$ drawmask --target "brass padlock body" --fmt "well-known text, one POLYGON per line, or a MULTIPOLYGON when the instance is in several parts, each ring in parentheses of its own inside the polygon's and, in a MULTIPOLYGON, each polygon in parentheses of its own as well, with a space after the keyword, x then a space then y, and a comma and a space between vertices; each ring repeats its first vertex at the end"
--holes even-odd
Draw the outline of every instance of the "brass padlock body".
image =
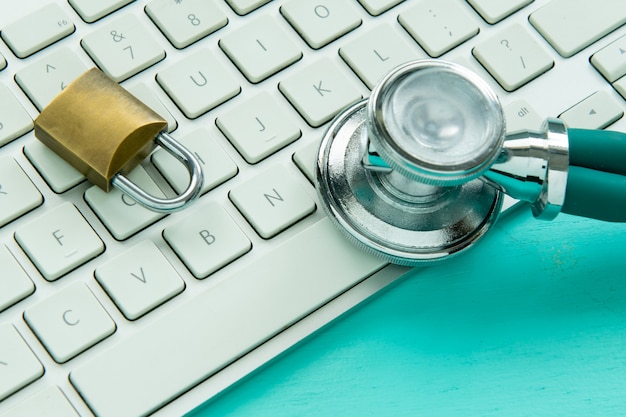
POLYGON ((154 138, 166 127, 167 122, 156 113, 96 68, 92 68, 75 80, 58 95, 41 113, 35 121, 35 135, 45 144, 102 189, 109 191, 112 179, 117 173, 126 174, 148 156, 155 146, 154 138))

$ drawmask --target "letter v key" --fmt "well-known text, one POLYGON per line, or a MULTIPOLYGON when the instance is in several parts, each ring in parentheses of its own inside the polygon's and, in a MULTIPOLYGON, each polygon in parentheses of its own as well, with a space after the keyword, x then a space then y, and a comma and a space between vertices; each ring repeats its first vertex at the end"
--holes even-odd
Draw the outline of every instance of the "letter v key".
POLYGON ((149 241, 143 241, 110 261, 97 268, 95 272, 95 277, 127 319, 135 320, 168 300, 183 291, 185 284, 173 267, 153 242, 149 241))
POLYGON ((146 279, 145 273, 143 267, 140 267, 140 276, 132 272, 131 271, 131 276, 137 279, 145 284, 147 282, 146 279))

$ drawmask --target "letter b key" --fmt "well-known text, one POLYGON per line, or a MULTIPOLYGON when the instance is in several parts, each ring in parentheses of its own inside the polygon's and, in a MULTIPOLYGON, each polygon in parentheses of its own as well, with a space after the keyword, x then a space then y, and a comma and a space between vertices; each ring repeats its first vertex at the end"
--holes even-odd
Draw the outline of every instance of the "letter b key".
POLYGON ((112 186, 124 192, 144 206, 154 211, 169 212, 184 208, 199 195, 203 177, 201 167, 195 156, 164 131, 166 123, 161 117, 96 68, 92 68, 79 77, 58 95, 41 113, 35 121, 35 135, 44 143, 99 187, 108 192, 112 186), (171 153, 186 166, 190 174, 190 181, 187 189, 176 197, 163 199, 148 194, 124 176, 151 153, 157 144, 171 153))

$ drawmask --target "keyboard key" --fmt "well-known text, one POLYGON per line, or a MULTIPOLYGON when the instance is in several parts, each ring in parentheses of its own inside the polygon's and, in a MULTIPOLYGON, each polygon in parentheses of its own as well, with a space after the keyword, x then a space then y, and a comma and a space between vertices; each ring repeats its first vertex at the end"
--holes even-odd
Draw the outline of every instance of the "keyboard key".
POLYGON ((103 417, 122 417, 148 414, 180 395, 276 334, 381 268, 384 263, 351 245, 327 219, 304 230, 263 256, 255 258, 250 264, 219 281, 216 285, 188 300, 177 309, 162 316, 96 357, 82 363, 70 373, 70 380, 96 415, 103 417), (137 387, 141 387, 141 395, 137 395, 137 387))
POLYGON ((163 237, 195 277, 199 279, 203 279, 248 252, 252 246, 250 241, 223 208, 216 203, 210 203, 200 210, 187 214, 184 219, 164 230, 163 237))
POLYGON ((318 49, 335 40, 359 26, 362 21, 357 11, 349 0, 319 0, 315 2, 308 0, 292 0, 287 2, 280 7, 280 12, 309 45, 312 49, 318 49))
POLYGON ((372 15, 377 16, 388 10, 398 4, 405 0, 358 0, 361 5, 372 15))
POLYGON ((1 146, 23 135, 33 129, 33 121, 29 115, 16 98, 4 84, 0 84, 0 146, 1 146))
POLYGON ((454 0, 424 0, 399 15, 398 20, 401 24, 429 55, 433 57, 438 57, 469 39, 478 34, 479 28, 477 23, 466 7, 454 0))
POLYGON ((127 79, 165 58, 165 52, 153 36, 134 14, 126 14, 111 22, 84 37, 81 42, 83 48, 104 72, 117 82, 127 79))
POLYGON ((564 112, 559 117, 570 127, 585 129, 603 129, 622 117, 624 113, 620 104, 610 95, 605 91, 598 91, 564 112))
POLYGON ((185 284, 176 271, 152 241, 143 241, 95 270, 95 277, 112 299, 127 319, 134 320, 147 313, 183 291, 185 284))
POLYGON ((532 130, 539 131, 542 125, 544 118, 525 101, 527 100, 519 99, 506 105, 503 109, 505 117, 507 134, 523 130, 532 130))
POLYGON ((65 274, 95 257, 104 251, 104 244, 72 203, 64 203, 49 211, 17 230, 14 235, 16 240, 45 278, 50 281, 56 280, 65 274))
POLYGON ((30 295, 34 292, 35 288, 33 283, 29 277, 17 261, 10 252, 4 245, 0 245, 0 270, 2 273, 0 276, 0 312, 30 295))
POLYGON ((87 70, 86 65, 81 62, 75 53, 66 48, 62 48, 48 54, 43 58, 32 64, 18 71, 14 77, 20 87, 40 111, 67 86, 76 78, 87 70))
POLYGON ((27 175, 13 158, 7 156, 0 158, 0 226, 4 225, 39 206, 43 203, 43 197, 27 175))
POLYGON ((594 66, 609 82, 613 82, 626 75, 626 35, 625 35, 618 39, 594 54, 591 58, 591 62, 594 66))
POLYGON ((0 33, 3 39, 11 49, 15 55, 21 58, 27 57, 38 51, 71 34, 75 31, 75 26, 63 11, 57 4, 49 4, 40 8, 34 12, 5 27, 0 33))
POLYGON ((23 149, 24 153, 29 160, 53 191, 57 193, 63 193, 75 186, 86 180, 86 177, 78 171, 48 147, 38 140, 34 140, 27 143, 23 149))
POLYGON ((491 24, 494 24, 500 21, 533 2, 535 0, 466 0, 481 16, 485 21, 491 24))
POLYGON ((265 4, 269 3, 272 0, 225 0, 229 5, 236 13, 240 15, 244 15, 249 13, 254 10, 255 10, 265 4))
MULTIPOLYGON (((221 147, 211 138, 209 133, 202 128, 191 133, 176 139, 195 155, 202 166, 204 175, 201 193, 205 193, 223 183, 236 175, 238 171, 238 167, 221 147)), ((157 150, 152 157, 152 161, 157 168, 166 179, 176 192, 180 193, 186 189, 189 182, 189 174, 186 168, 173 156, 170 153, 163 150, 157 150)))
POLYGON ((251 83, 257 83, 280 71, 298 60, 302 57, 302 53, 290 37, 275 21, 271 16, 265 15, 226 35, 220 40, 219 45, 251 83))
POLYGON ((90 23, 94 22, 105 16, 134 1, 135 0, 100 0, 96 1, 92 0, 69 0, 70 5, 72 6, 85 22, 90 23))
POLYGON ((366 85, 370 90, 374 87, 378 80, 390 70, 398 65, 421 57, 417 50, 403 38, 390 26, 386 24, 377 27, 364 34, 340 48, 339 53, 344 60, 366 85))
POLYGON ((88 287, 83 282, 77 282, 63 288, 41 302, 25 310, 24 319, 52 357, 58 363, 66 362, 115 332, 116 325, 88 287))
POLYGON ((315 172, 321 137, 320 139, 313 141, 296 151, 292 157, 294 162, 312 184, 315 184, 315 172))
POLYGON ((171 113, 157 97, 154 92, 154 90, 149 87, 144 83, 138 83, 131 86, 124 86, 129 92, 140 100, 167 121, 167 132, 171 133, 173 131, 177 128, 178 124, 177 122, 171 113))
POLYGON ((328 121, 348 105, 362 98, 361 94, 351 79, 332 61, 328 58, 323 58, 284 79, 279 85, 279 89, 307 122, 314 127, 320 126, 328 121))
POLYGON ((80 417, 62 392, 58 387, 49 386, 22 401, 1 416, 6 417, 49 416, 60 417, 80 417))
POLYGON ((145 6, 145 11, 173 45, 177 48, 182 49, 225 26, 228 22, 227 16, 217 4, 216 0, 187 0, 183 1, 161 0, 152 0, 145 6))
MULTIPOLYGON (((112 188, 108 193, 94 185, 85 192, 85 200, 116 240, 124 240, 132 236, 150 225, 163 218, 165 214, 150 210, 142 206, 116 188, 112 188)), ((127 177, 148 193, 160 198, 165 198, 164 194, 149 176, 142 166, 137 166, 127 177)))
POLYGON ((522 26, 515 24, 477 45, 472 51, 475 57, 489 72, 505 90, 512 92, 553 67, 554 63, 551 57, 522 26))
POLYGON ((620 95, 626 100, 626 76, 624 76, 613 84, 613 86, 620 95))
POLYGON ((315 203, 297 181, 284 167, 276 165, 262 173, 232 189, 228 196, 261 237, 267 239, 271 238, 316 210, 315 203))
POLYGON ((622 0, 552 0, 547 4, 531 14, 529 21, 562 57, 570 57, 617 28, 626 23, 626 3, 622 0))
POLYGON ((156 77, 157 81, 160 85, 188 118, 193 119, 198 117, 240 93, 241 89, 231 70, 227 68, 207 50, 200 50, 158 73, 156 77))
POLYGON ((286 107, 267 92, 263 92, 239 104, 217 118, 216 123, 219 128, 249 163, 254 164, 296 140, 301 136, 301 131, 286 107))
POLYGON ((9 324, 1 324, 0 327, 0 360, 0 401, 42 376, 44 372, 44 368, 15 328, 9 324))
POLYGON ((7 64, 6 60, 2 54, 0 52, 0 71, 6 68, 7 64))

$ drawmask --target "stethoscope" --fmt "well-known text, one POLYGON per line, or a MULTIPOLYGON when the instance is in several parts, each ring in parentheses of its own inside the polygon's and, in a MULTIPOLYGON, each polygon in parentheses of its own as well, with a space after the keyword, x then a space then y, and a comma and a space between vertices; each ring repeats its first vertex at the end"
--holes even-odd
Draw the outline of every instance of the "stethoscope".
POLYGON ((332 121, 321 143, 316 168, 318 195, 328 215, 353 242, 393 263, 412 265, 425 261, 442 259, 461 252, 474 245, 491 227, 500 213, 505 193, 518 200, 529 203, 535 218, 552 219, 561 212, 609 221, 626 221, 626 133, 597 130, 568 129, 559 119, 546 119, 541 131, 524 131, 505 134, 505 118, 498 97, 483 79, 461 65, 435 60, 421 60, 407 63, 394 69, 380 80, 369 97, 347 108, 332 121))

